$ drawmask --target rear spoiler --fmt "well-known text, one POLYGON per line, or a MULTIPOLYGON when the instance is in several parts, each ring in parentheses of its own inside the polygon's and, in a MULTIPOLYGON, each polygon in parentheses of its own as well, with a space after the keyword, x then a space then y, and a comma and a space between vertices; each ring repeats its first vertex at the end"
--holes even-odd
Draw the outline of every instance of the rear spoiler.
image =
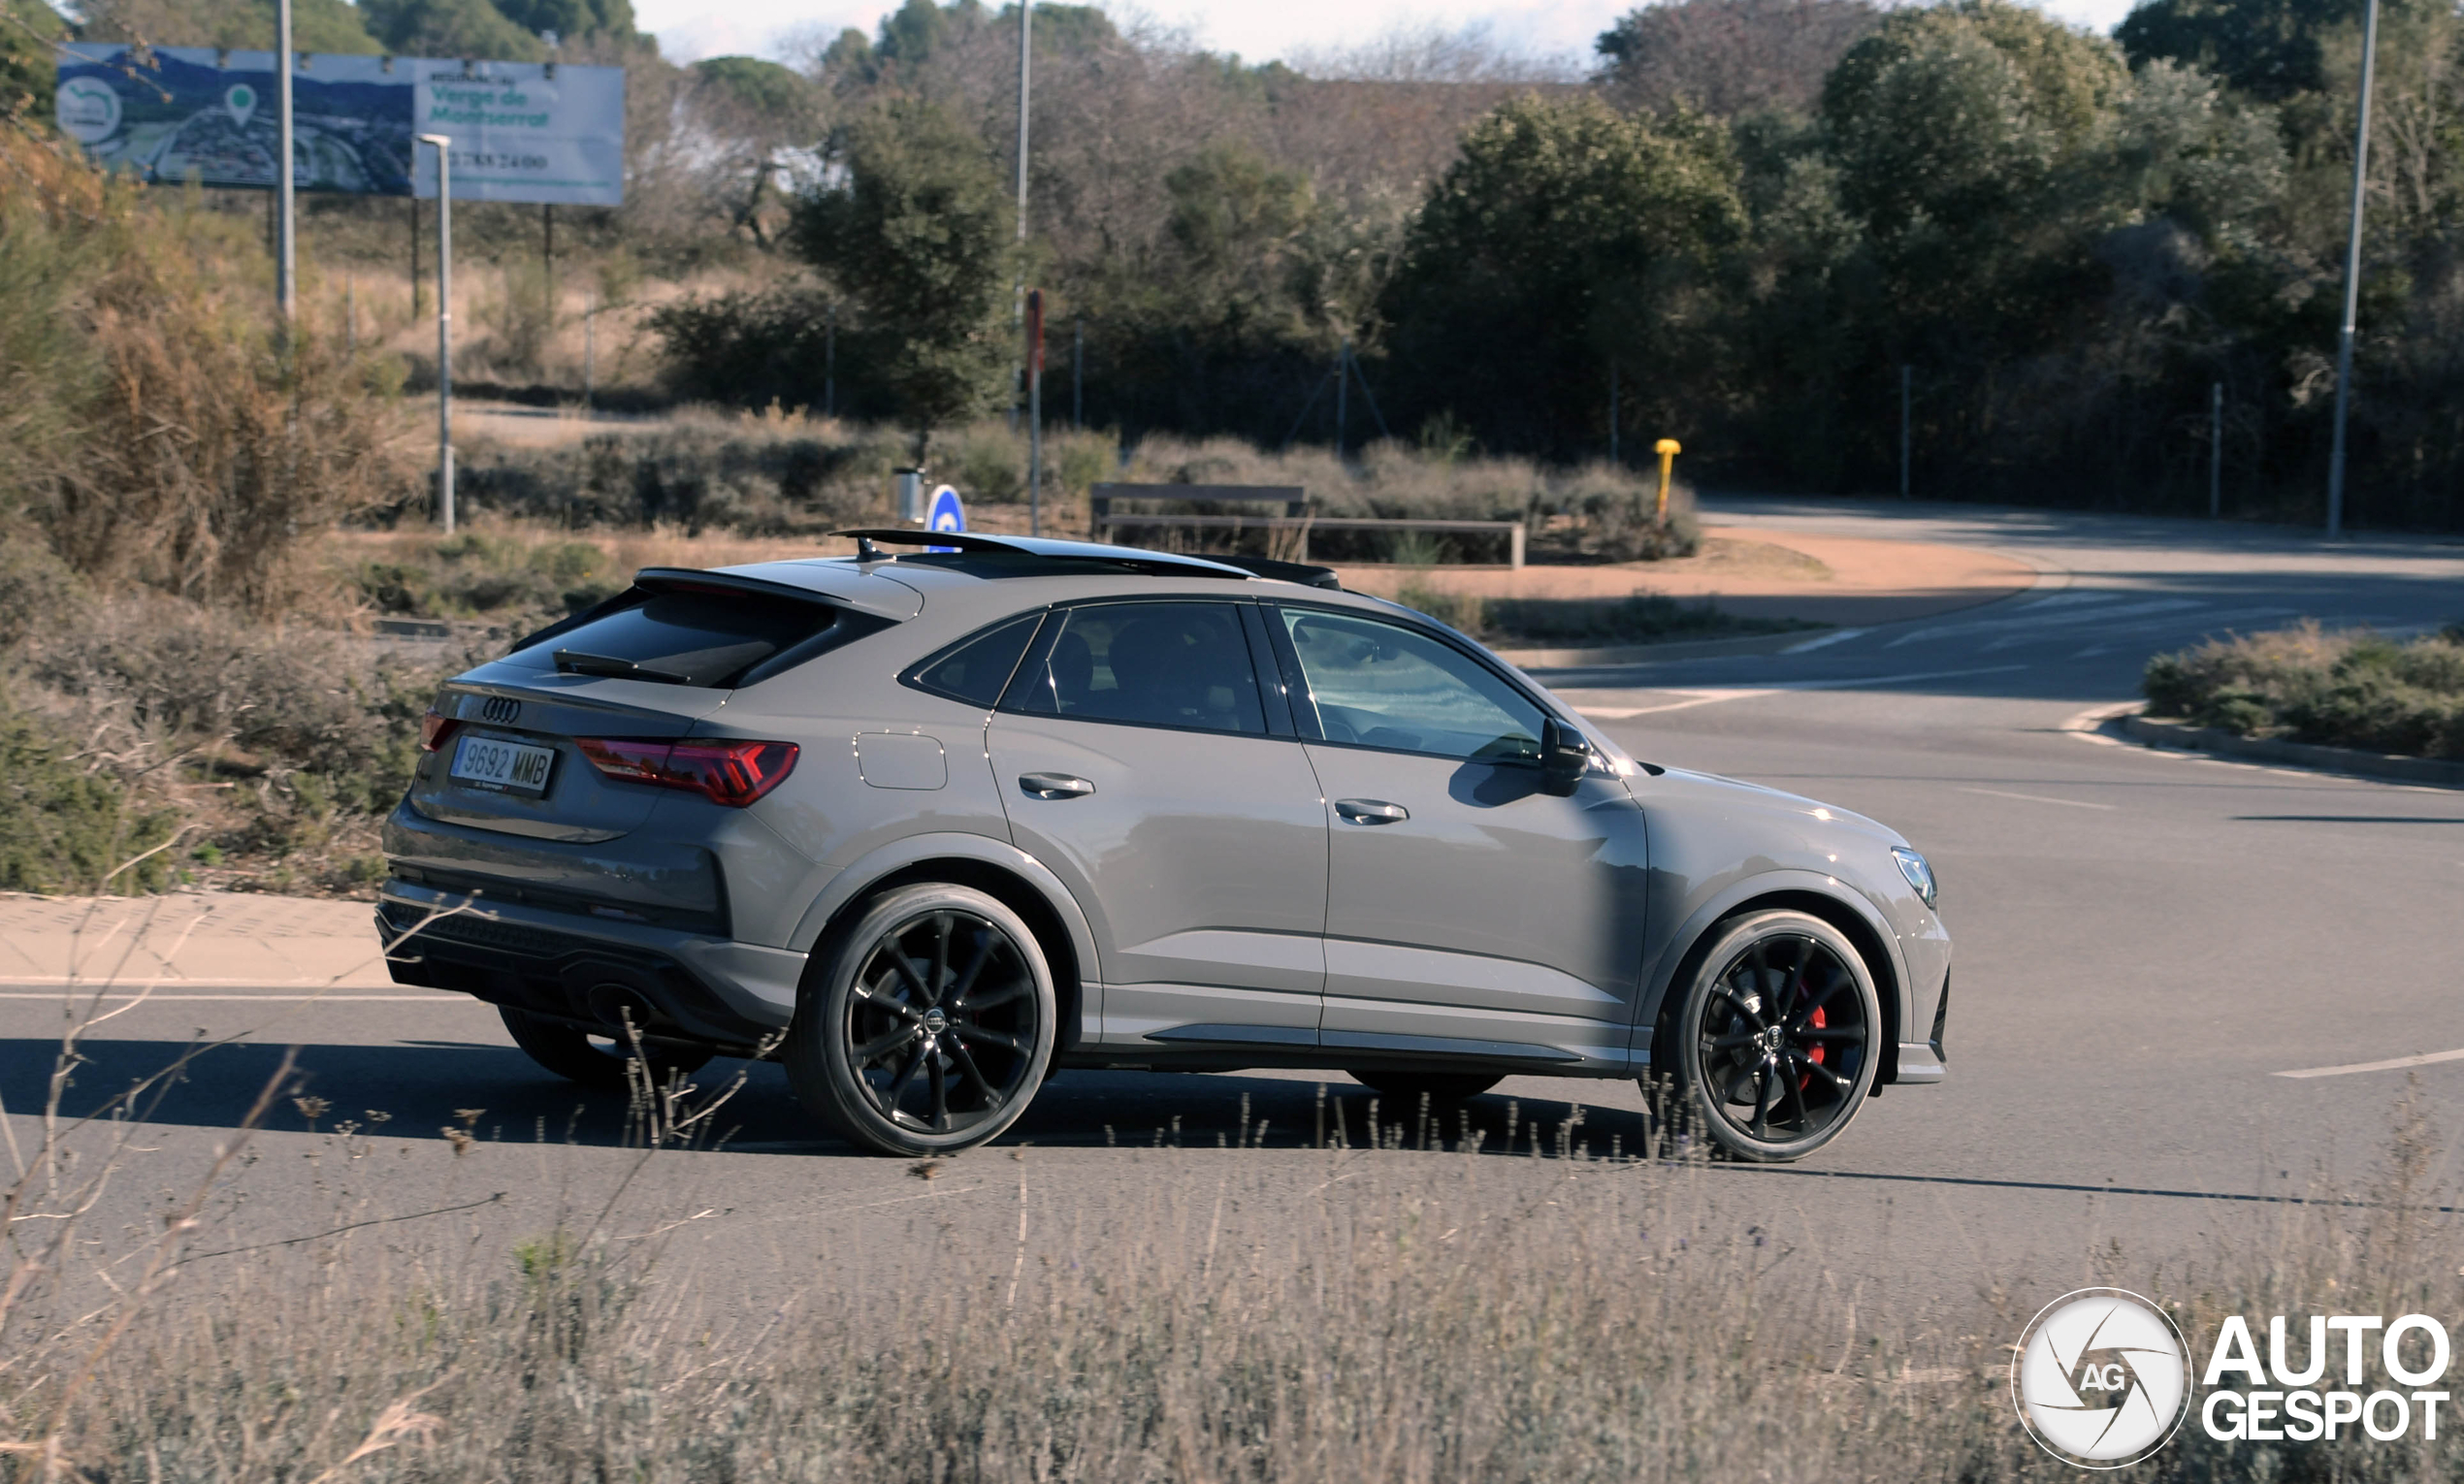
POLYGON ((695 568, 648 567, 638 570, 632 586, 593 606, 517 639, 510 648, 519 651, 561 636, 606 615, 636 604, 659 593, 694 592, 729 593, 825 606, 866 616, 880 624, 896 623, 911 615, 913 608, 893 610, 814 589, 739 574, 695 568))

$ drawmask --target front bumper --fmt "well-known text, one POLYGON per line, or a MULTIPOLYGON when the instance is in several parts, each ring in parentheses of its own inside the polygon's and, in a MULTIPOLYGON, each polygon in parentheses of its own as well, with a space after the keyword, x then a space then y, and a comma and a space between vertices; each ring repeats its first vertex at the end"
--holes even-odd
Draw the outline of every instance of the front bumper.
POLYGON ((395 877, 383 887, 375 920, 396 983, 456 991, 539 1016, 613 1030, 630 1015, 652 1037, 693 1041, 742 1053, 789 1024, 806 955, 659 925, 619 921, 439 889, 395 877))

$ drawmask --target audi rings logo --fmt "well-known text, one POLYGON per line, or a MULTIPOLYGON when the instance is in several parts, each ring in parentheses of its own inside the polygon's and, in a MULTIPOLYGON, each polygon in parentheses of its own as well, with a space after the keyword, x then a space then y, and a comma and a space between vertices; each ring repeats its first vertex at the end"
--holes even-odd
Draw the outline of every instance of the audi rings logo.
POLYGON ((2036 1441, 2054 1455, 2082 1468, 2111 1469, 2136 1463, 2160 1448, 2181 1424, 2189 1407, 2188 1345, 2171 1318, 2148 1300, 2121 1289, 2090 1288, 2063 1295, 2039 1313, 2023 1334, 2012 1366, 2013 1392, 2021 1418, 2036 1441))
POLYGON ((503 696, 490 696, 482 703, 481 718, 486 723, 501 725, 510 725, 518 719, 521 705, 517 700, 503 696))

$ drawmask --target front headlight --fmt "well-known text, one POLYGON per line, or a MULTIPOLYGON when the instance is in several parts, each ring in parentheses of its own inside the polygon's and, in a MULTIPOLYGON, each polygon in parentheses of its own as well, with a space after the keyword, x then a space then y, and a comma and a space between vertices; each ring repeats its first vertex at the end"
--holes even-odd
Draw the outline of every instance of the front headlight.
POLYGON ((1914 850, 1903 847, 1894 847, 1892 854, 1903 877, 1929 909, 1935 906, 1937 896, 1937 886, 1933 871, 1925 857, 1914 850))

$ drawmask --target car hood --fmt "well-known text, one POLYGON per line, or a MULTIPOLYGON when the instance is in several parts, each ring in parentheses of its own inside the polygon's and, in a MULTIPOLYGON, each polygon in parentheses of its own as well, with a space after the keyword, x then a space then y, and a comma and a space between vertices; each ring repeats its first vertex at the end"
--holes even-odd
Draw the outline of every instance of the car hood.
POLYGON ((1794 793, 1724 776, 1669 767, 1655 776, 1643 771, 1628 779, 1629 788, 1646 808, 1658 806, 1705 822, 1725 816, 1743 825, 1755 820, 1783 827, 1790 836, 1809 840, 1862 839, 1885 850, 1909 843, 1901 834, 1867 817, 1794 793))

